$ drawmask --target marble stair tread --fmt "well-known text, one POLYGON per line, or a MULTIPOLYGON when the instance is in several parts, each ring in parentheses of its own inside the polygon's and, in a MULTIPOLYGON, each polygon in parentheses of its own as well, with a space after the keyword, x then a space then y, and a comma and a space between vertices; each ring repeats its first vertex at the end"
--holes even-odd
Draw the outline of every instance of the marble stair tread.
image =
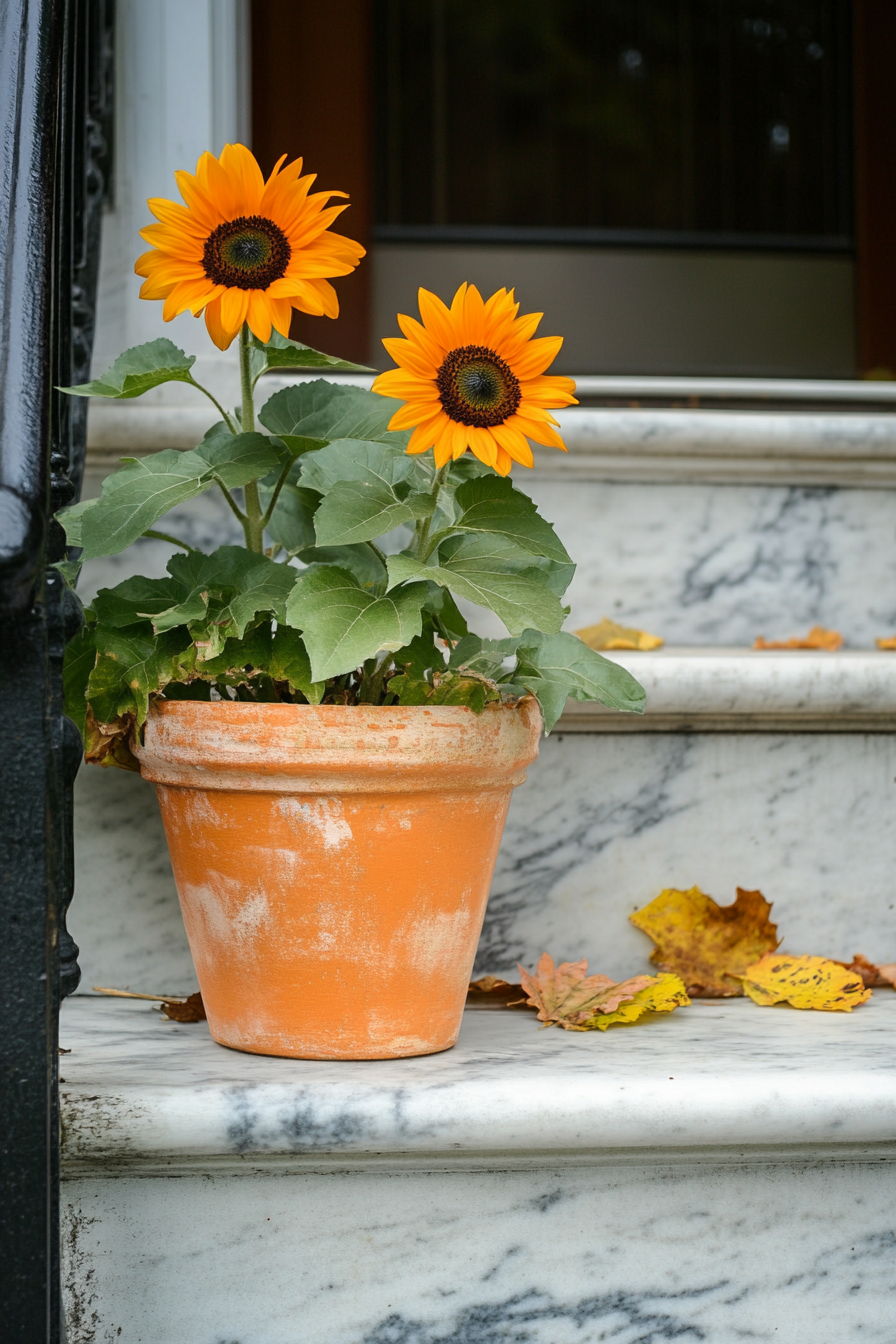
POLYGON ((802 728, 813 732, 896 730, 896 660, 881 651, 758 650, 720 647, 667 647, 650 652, 609 651, 606 656, 630 670, 648 692, 645 715, 623 714, 594 703, 569 701, 557 731, 667 731, 691 725, 697 728, 731 730, 802 728))
POLYGON ((67 1174, 138 1174, 167 1169, 197 1170, 291 1158, 298 1162, 443 1156, 456 1162, 481 1156, 498 1169, 527 1154, 536 1162, 561 1153, 593 1161, 632 1151, 642 1160, 668 1160, 670 1151, 723 1153, 745 1144, 741 1158, 768 1161, 770 1152, 801 1145, 841 1154, 851 1145, 874 1145, 886 1152, 896 1139, 896 1061, 892 1047, 896 1018, 896 993, 882 990, 852 1015, 758 1008, 747 1000, 701 1002, 636 1027, 584 1034, 540 1029, 533 1014, 513 1011, 467 1011, 457 1047, 442 1054, 405 1060, 350 1062, 299 1061, 241 1054, 216 1045, 204 1025, 166 1022, 146 1002, 83 998, 65 1003, 62 1015, 62 1085, 63 1163, 67 1174))

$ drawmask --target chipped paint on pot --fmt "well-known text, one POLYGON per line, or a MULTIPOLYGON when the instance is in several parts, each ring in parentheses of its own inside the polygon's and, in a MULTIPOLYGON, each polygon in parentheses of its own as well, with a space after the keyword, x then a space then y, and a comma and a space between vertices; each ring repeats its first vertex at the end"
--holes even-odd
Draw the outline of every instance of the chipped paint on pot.
POLYGON ((515 706, 489 706, 479 717, 464 707, 308 706, 230 702, 157 701, 136 751, 143 774, 157 789, 188 937, 212 1034, 221 1044, 254 1053, 324 1059, 388 1058, 438 1052, 455 1044, 511 793, 537 754, 542 719, 536 702, 528 697, 515 706))

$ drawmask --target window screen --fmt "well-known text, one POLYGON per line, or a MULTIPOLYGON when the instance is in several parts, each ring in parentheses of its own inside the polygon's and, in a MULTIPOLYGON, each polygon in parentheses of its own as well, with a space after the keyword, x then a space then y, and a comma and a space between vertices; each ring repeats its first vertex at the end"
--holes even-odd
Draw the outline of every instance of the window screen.
POLYGON ((380 0, 376 13, 377 116, 377 237, 400 239, 476 239, 849 249, 851 244, 849 5, 843 0, 380 0))

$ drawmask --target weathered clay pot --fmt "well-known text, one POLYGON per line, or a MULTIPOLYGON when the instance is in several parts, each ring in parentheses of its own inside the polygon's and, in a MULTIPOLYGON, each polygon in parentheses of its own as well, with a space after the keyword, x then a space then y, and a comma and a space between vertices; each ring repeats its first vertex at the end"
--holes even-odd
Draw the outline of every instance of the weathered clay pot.
POLYGON ((319 1059, 389 1058, 431 1053, 450 1048, 456 1040, 493 870, 513 787, 524 781, 526 768, 537 755, 541 718, 536 702, 528 698, 514 707, 490 707, 479 717, 464 707, 357 707, 174 701, 156 703, 137 751, 143 776, 156 785, 190 945, 213 1038, 226 1046, 257 1053, 319 1059))

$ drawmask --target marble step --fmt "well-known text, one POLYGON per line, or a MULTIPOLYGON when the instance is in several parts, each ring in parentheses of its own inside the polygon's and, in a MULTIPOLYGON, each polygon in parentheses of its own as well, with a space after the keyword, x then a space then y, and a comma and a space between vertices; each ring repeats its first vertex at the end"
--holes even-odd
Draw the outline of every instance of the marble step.
MULTIPOLYGON (((651 944, 627 919, 666 887, 699 886, 727 905, 738 886, 762 890, 772 903, 786 950, 850 959, 857 951, 880 963, 896 960, 893 878, 896 848, 896 661, 886 653, 773 653, 671 649, 649 654, 612 654, 644 681, 649 707, 643 718, 608 714, 591 705, 572 705, 542 746, 525 785, 515 791, 498 860, 477 960, 479 973, 511 973, 519 961, 531 966, 545 948, 562 958, 590 957, 594 968, 621 979, 642 969, 651 944)), ((147 992, 192 991, 196 986, 153 789, 136 776, 85 766, 76 780, 76 891, 68 922, 82 950, 85 988, 103 984, 147 992)))
POLYGON ((634 1344, 686 1337, 721 1344, 741 1339, 890 1344, 892 1333, 896 1107, 896 994, 881 990, 851 1016, 758 1008, 746 1001, 703 1002, 638 1026, 582 1035, 540 1030, 530 1013, 467 1012, 458 1046, 440 1056, 356 1064, 278 1060, 230 1052, 212 1042, 205 1026, 167 1023, 146 1004, 83 998, 63 1009, 63 1203, 69 1344, 115 1339, 124 1344, 236 1341, 245 1344, 492 1344, 502 1338, 525 1344, 634 1344))

